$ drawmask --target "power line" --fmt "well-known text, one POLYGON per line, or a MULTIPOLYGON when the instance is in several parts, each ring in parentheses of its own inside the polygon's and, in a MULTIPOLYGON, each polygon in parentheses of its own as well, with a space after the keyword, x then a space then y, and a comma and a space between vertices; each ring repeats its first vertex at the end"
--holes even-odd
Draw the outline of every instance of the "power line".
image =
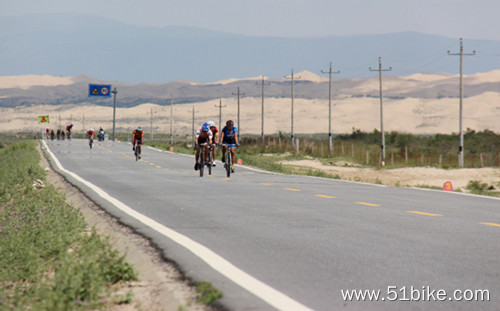
MULTIPOLYGON (((238 85, 237 89, 237 93, 232 93, 233 95, 237 95, 237 121, 238 127, 237 127, 239 134, 237 135, 241 135, 240 120, 240 95, 245 95, 245 93, 240 93, 240 88, 238 85)), ((220 127, 220 124, 219 125, 220 127)))
POLYGON ((463 56, 475 56, 476 50, 471 53, 463 53, 463 41, 460 37, 460 53, 451 53, 448 49, 448 55, 460 56, 460 63, 459 94, 459 123, 460 143, 459 147, 460 163, 460 167, 463 168, 464 164, 464 157, 463 159, 464 152, 464 148, 463 125, 463 56))
POLYGON ((379 79, 380 107, 380 113, 381 133, 381 137, 382 141, 381 148, 381 160, 382 166, 385 166, 385 137, 383 123, 383 104, 382 83, 382 72, 385 71, 391 71, 392 67, 387 68, 389 69, 383 69, 382 66, 381 57, 379 57, 379 67, 380 68, 376 69, 369 68, 370 71, 378 71, 379 75, 379 79))
POLYGON ((216 105, 214 106, 219 108, 219 128, 221 128, 222 120, 221 121, 222 112, 222 108, 225 107, 226 107, 226 105, 222 106, 222 101, 220 98, 219 105, 216 105))
POLYGON ((291 70, 291 75, 290 77, 286 76, 283 78, 288 79, 292 80, 291 81, 291 140, 293 145, 295 145, 294 134, 294 81, 295 79, 299 79, 302 77, 295 77, 294 79, 293 67, 291 70))
POLYGON ((332 89, 332 74, 338 74, 341 72, 339 71, 332 71, 332 62, 330 62, 330 67, 328 72, 321 70, 321 72, 325 74, 329 74, 329 130, 328 134, 329 138, 329 150, 332 150, 333 148, 332 142, 331 123, 331 109, 332 89))
MULTIPOLYGON (((260 83, 261 85, 262 96, 261 107, 261 135, 262 143, 264 143, 264 86, 266 85, 270 85, 270 82, 265 83, 264 81, 264 77, 262 74, 262 79, 260 83)), ((255 84, 259 84, 258 82, 255 84)))

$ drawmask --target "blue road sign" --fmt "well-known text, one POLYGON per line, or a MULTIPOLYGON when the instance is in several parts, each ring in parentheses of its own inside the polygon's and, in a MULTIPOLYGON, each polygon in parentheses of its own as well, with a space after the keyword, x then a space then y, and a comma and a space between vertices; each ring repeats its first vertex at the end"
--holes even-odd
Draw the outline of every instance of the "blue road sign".
POLYGON ((93 84, 89 84, 89 97, 97 96, 100 97, 111 97, 111 85, 103 85, 93 84))

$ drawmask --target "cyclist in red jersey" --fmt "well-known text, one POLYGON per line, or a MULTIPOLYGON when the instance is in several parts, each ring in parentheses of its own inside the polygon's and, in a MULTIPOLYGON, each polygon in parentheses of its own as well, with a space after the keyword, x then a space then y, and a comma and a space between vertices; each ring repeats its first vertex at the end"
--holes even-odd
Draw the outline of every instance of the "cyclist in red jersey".
POLYGON ((132 134, 132 142, 133 146, 132 150, 135 151, 135 148, 137 148, 138 154, 138 159, 141 159, 141 146, 143 142, 143 137, 144 133, 142 127, 139 127, 133 131, 132 134))
POLYGON ((210 127, 208 123, 204 123, 201 128, 197 129, 195 136, 195 150, 196 148, 195 164, 194 169, 197 170, 199 169, 201 164, 198 162, 200 153, 201 145, 203 145, 206 160, 208 157, 208 153, 210 146, 212 143, 212 132, 210 131, 210 127))
POLYGON ((87 137, 90 141, 91 137, 93 139, 95 135, 95 130, 92 128, 91 128, 87 131, 86 135, 87 133, 87 137))
POLYGON ((214 121, 210 120, 208 123, 210 127, 210 131, 212 132, 212 163, 211 163, 214 168, 216 166, 215 162, 216 156, 216 148, 218 140, 218 130, 216 126, 214 121))

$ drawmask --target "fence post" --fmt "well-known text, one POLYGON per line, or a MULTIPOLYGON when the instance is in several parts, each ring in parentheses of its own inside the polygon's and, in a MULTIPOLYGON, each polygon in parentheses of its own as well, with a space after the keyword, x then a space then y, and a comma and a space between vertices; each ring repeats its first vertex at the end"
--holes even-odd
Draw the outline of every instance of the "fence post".
POLYGON ((299 153, 299 140, 297 137, 296 142, 296 153, 299 153))
POLYGON ((439 157, 439 167, 443 166, 442 165, 442 154, 440 154, 439 157))
POLYGON ((405 148, 405 164, 408 164, 408 149, 406 145, 405 148))
POLYGON ((354 160, 355 154, 354 147, 354 143, 351 144, 352 157, 354 160))
POLYGON ((367 150, 366 153, 366 165, 370 164, 369 163, 369 150, 367 150))
POLYGON ((484 166, 483 153, 480 153, 480 167, 483 168, 484 166))

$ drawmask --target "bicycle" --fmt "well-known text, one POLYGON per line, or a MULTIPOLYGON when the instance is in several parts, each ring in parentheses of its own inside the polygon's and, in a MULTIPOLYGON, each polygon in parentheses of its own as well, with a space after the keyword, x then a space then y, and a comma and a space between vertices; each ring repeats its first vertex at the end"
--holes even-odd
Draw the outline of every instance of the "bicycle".
POLYGON ((227 148, 225 158, 224 168, 226 169, 226 173, 228 178, 230 177, 231 173, 234 173, 234 170, 232 169, 231 160, 231 153, 230 149, 234 149, 238 146, 235 144, 226 144, 224 143, 220 145, 224 145, 228 147, 227 148))
POLYGON ((93 137, 91 137, 93 136, 89 137, 89 144, 91 150, 93 147, 93 137))
POLYGON ((211 175, 212 171, 212 167, 211 162, 212 164, 212 159, 211 148, 209 149, 208 154, 208 158, 206 161, 205 156, 205 147, 206 143, 202 143, 204 144, 199 144, 201 150, 200 151, 200 156, 199 169, 200 177, 203 177, 204 173, 204 167, 207 166, 208 168, 208 174, 211 175))
POLYGON ((141 158, 140 153, 140 146, 141 145, 137 144, 133 146, 133 149, 136 162, 137 161, 141 158))

